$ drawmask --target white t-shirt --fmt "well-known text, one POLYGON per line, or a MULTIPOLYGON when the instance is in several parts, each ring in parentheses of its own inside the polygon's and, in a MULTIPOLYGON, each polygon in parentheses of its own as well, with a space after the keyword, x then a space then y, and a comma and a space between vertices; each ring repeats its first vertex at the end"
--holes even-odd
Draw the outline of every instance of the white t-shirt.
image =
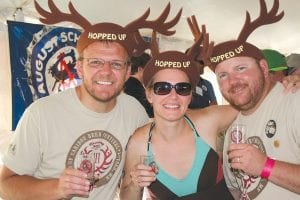
POLYGON ((116 105, 113 110, 107 113, 99 113, 91 111, 82 104, 78 98, 74 88, 69 90, 39 99, 29 106, 24 113, 17 127, 12 141, 3 159, 4 164, 10 169, 20 175, 30 175, 40 179, 57 178, 65 168, 70 166, 78 168, 79 157, 85 157, 93 152, 96 159, 96 173, 101 179, 96 183, 97 187, 93 189, 88 199, 95 199, 110 200, 114 199, 116 191, 123 169, 125 154, 125 149, 129 136, 139 127, 149 122, 147 114, 141 104, 134 98, 123 93, 118 96, 116 105))
MULTIPOLYGON (((256 145, 261 151, 266 153, 270 157, 274 158, 281 161, 285 161, 289 163, 300 164, 300 92, 287 94, 283 94, 283 86, 279 83, 277 83, 258 108, 253 114, 246 116, 239 114, 234 123, 246 124, 246 132, 247 142, 256 145)), ((228 161, 227 151, 230 140, 230 135, 228 132, 225 138, 223 155, 224 159, 223 167, 225 179, 227 184, 230 189, 237 189, 242 186, 241 180, 247 181, 250 185, 247 195, 248 195, 249 199, 262 200, 272 199, 273 200, 280 200, 284 199, 289 200, 293 200, 300 199, 300 195, 278 186, 259 177, 250 177, 230 170, 230 165, 228 161)))

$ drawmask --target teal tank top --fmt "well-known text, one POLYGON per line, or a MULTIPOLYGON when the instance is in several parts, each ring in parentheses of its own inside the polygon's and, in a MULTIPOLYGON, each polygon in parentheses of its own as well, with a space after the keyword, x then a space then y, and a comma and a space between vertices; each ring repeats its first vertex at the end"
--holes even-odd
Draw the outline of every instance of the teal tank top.
MULTIPOLYGON (((210 149, 210 146, 202 140, 202 139, 198 134, 195 128, 188 118, 186 116, 185 119, 189 125, 190 125, 193 130, 194 136, 195 136, 196 150, 193 163, 191 168, 188 173, 186 177, 182 179, 178 179, 168 174, 164 169, 160 167, 159 163, 156 162, 158 169, 157 179, 174 193, 178 196, 183 196, 189 194, 191 194, 197 192, 197 186, 199 177, 204 164, 208 153, 210 149)), ((155 124, 153 123, 150 129, 148 143, 148 155, 153 155, 151 140, 151 135, 152 137, 151 131, 155 124)), ((180 156, 182 155, 177 155, 180 156)))

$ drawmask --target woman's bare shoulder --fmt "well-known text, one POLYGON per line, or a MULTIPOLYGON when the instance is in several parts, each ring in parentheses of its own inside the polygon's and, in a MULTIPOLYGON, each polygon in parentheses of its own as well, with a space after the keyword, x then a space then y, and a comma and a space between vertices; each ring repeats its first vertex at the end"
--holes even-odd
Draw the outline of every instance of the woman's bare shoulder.
POLYGON ((143 147, 147 144, 148 138, 148 134, 150 127, 151 123, 149 123, 145 125, 135 130, 135 131, 131 136, 129 139, 127 147, 129 149, 134 148, 132 149, 136 149, 134 150, 145 148, 143 147))
POLYGON ((134 132, 132 136, 135 140, 140 140, 145 138, 146 135, 147 137, 151 124, 152 123, 149 123, 145 125, 136 129, 134 132))

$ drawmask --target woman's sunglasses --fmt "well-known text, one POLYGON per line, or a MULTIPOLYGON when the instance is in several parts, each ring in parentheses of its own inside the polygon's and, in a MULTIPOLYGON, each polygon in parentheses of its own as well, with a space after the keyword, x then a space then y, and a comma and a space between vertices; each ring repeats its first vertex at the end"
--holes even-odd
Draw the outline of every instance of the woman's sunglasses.
POLYGON ((170 93, 172 89, 173 88, 174 88, 177 94, 182 96, 186 96, 191 94, 191 88, 192 88, 190 83, 184 82, 180 82, 173 85, 171 83, 165 82, 157 82, 153 84, 154 93, 158 95, 166 95, 170 93))

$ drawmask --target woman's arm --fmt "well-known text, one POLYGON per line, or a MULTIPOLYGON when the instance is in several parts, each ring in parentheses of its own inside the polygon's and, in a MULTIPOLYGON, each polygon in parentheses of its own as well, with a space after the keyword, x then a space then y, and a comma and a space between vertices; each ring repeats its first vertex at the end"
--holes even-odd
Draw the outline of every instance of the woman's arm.
MULTIPOLYGON (((149 186, 152 182, 156 180, 155 173, 153 172, 151 167, 140 163, 140 155, 147 155, 147 139, 143 133, 145 131, 147 131, 147 128, 143 127, 138 129, 129 140, 127 147, 126 156, 125 162, 124 173, 121 184, 120 191, 120 199, 129 200, 127 199, 134 200, 141 200, 142 198, 143 188, 149 186)), ((148 127, 150 126, 145 126, 148 127)))

